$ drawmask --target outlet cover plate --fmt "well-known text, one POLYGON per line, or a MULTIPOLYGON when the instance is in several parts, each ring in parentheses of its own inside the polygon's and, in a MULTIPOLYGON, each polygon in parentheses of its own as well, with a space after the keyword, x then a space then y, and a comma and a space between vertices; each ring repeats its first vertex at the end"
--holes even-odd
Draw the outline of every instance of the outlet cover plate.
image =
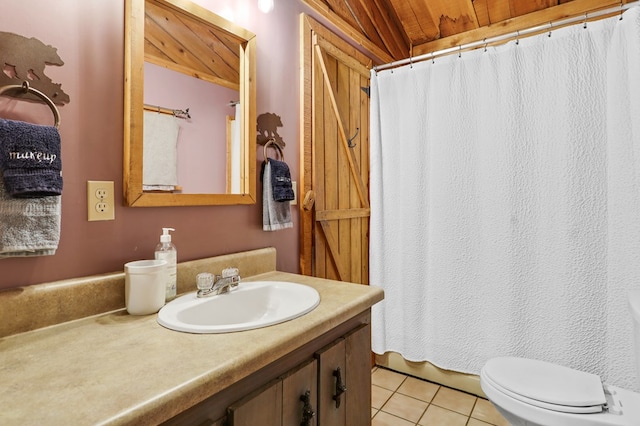
POLYGON ((114 196, 114 181, 87 181, 87 205, 88 221, 96 221, 113 220, 115 219, 114 196))

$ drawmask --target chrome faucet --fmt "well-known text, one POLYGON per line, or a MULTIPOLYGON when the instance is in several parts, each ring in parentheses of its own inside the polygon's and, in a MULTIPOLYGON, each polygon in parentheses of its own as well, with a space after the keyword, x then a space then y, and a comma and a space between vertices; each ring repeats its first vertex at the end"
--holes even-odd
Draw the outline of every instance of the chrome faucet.
POLYGON ((198 285, 197 297, 200 298, 212 296, 230 292, 238 286, 241 280, 238 269, 236 268, 227 268, 222 271, 222 275, 216 275, 209 273, 202 273, 197 275, 197 287, 198 285))

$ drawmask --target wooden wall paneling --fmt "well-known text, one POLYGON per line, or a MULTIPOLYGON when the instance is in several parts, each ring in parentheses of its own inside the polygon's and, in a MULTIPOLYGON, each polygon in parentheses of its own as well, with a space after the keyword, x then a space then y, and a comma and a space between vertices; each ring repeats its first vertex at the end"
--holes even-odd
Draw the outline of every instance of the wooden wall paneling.
MULTIPOLYGON (((342 121, 346 139, 355 130, 351 126, 349 88, 350 88, 349 76, 350 72, 348 68, 339 61, 336 61, 337 79, 334 94, 336 101, 338 113, 337 120, 342 121)), ((353 186, 350 182, 352 178, 349 157, 351 153, 349 149, 344 147, 340 140, 337 145, 338 160, 337 197, 337 207, 340 211, 347 210, 351 207, 350 202, 350 191, 353 186)), ((339 236, 338 255, 336 259, 336 263, 340 263, 346 274, 341 279, 345 281, 351 281, 351 263, 348 258, 350 250, 346 249, 350 247, 350 220, 341 220, 334 222, 339 236)))
POLYGON ((417 13, 412 7, 412 3, 405 0, 389 0, 389 2, 396 11, 397 16, 403 27, 405 32, 414 45, 438 38, 440 35, 440 31, 438 27, 439 20, 432 16, 428 8, 424 6, 421 12, 417 13))
MULTIPOLYGON (((324 93, 325 99, 325 131, 324 148, 325 154, 324 163, 316 162, 317 165, 324 165, 325 176, 324 183, 324 210, 334 210, 338 208, 339 178, 338 160, 339 126, 334 105, 332 101, 334 94, 333 87, 337 87, 337 61, 331 56, 320 54, 324 59, 324 66, 325 84, 325 89, 324 93)), ((340 280, 340 274, 331 254, 331 248, 336 247, 337 237, 331 232, 326 232, 328 229, 323 229, 325 236, 334 240, 334 244, 330 244, 325 254, 327 258, 326 262, 327 274, 326 278, 340 280)))
MULTIPOLYGON (((369 76, 359 76, 360 81, 358 95, 360 110, 359 108, 360 135, 356 142, 359 155, 359 162, 361 169, 361 174, 367 188, 370 188, 370 135, 369 130, 370 126, 369 105, 369 95, 362 88, 369 89, 369 76)), ((369 223, 370 211, 360 220, 359 238, 362 249, 360 261, 360 283, 365 284, 369 284, 369 223)))
POLYGON ((558 0, 534 0, 525 2, 517 0, 510 0, 510 5, 512 13, 512 17, 524 15, 533 12, 547 8, 555 6, 558 4, 558 0))
POLYGON ((303 2, 312 8, 334 25, 349 38, 359 44, 376 58, 378 63, 387 63, 393 61, 393 57, 389 52, 373 43, 361 34, 358 30, 332 11, 320 0, 303 0, 303 2))
POLYGON ((381 38, 388 44, 394 42, 398 50, 389 50, 395 54, 394 57, 398 57, 395 53, 397 51, 400 56, 405 56, 410 50, 411 42, 397 16, 392 9, 388 7, 386 0, 359 0, 365 4, 373 3, 376 7, 376 10, 374 18, 374 22, 383 23, 377 25, 382 28, 381 38))
MULTIPOLYGON (((349 117, 349 130, 348 137, 352 139, 357 132, 357 135, 350 144, 354 147, 347 148, 353 156, 355 160, 360 166, 361 171, 363 164, 362 165, 361 155, 362 145, 360 142, 361 135, 367 133, 367 129, 363 128, 361 120, 361 109, 360 94, 363 92, 359 89, 361 82, 361 76, 354 71, 350 71, 349 76, 349 86, 348 101, 351 106, 349 117)), ((343 221, 349 225, 349 230, 350 258, 348 262, 350 266, 350 282, 362 283, 362 278, 360 264, 362 256, 361 227, 362 218, 354 218, 343 221)), ((356 188, 357 183, 354 181, 349 187, 348 200, 347 204, 349 209, 360 208, 361 204, 356 188)), ((353 177, 349 175, 348 179, 353 180, 353 177)))
MULTIPOLYGON (((315 204, 311 215, 301 207, 306 222, 313 218, 313 233, 307 234, 301 242, 301 263, 316 276, 359 282, 368 280, 368 218, 370 214, 368 192, 368 97, 361 87, 367 87, 372 61, 322 26, 317 26, 318 33, 309 38, 314 54, 304 53, 313 64, 313 74, 308 84, 313 92, 312 106, 312 127, 305 142, 304 173, 312 173, 313 179, 305 190, 315 193, 315 204), (354 135, 360 125, 359 136, 354 143, 359 144, 356 148, 348 148, 348 138, 354 135), (312 253, 313 262, 302 259, 302 249, 306 253, 312 253), (367 151, 365 155, 367 165, 362 166, 363 148, 367 151), (367 271, 366 277, 362 277, 362 271, 367 271), (357 244, 365 245, 354 250, 357 244)), ((317 23, 307 16, 302 22, 313 29, 317 23)), ((304 231, 308 226, 304 223, 300 223, 304 231)))
POLYGON ((513 18, 463 33, 425 43, 420 45, 414 46, 414 56, 418 56, 424 54, 473 42, 514 32, 520 30, 546 24, 573 16, 577 16, 588 12, 620 5, 620 1, 610 0, 574 0, 557 6, 541 10, 522 16, 513 18))
MULTIPOLYGON (((474 7, 479 27, 485 26, 490 24, 491 22, 489 7, 490 0, 474 0, 474 7)), ((505 0, 500 0, 491 2, 492 6, 496 3, 503 3, 505 0)))
POLYGON ((438 27, 440 31, 440 37, 446 37, 450 35, 478 28, 479 26, 471 0, 461 0, 454 2, 450 0, 424 0, 425 6, 429 8, 432 16, 438 16, 439 20, 438 27))
POLYGON ((313 169, 310 161, 313 157, 313 146, 309 142, 312 137, 315 109, 311 106, 315 96, 312 96, 313 84, 312 56, 314 52, 311 48, 313 36, 311 26, 303 13, 299 18, 300 41, 300 68, 301 72, 300 83, 300 92, 302 99, 300 106, 301 123, 300 128, 300 138, 301 142, 299 163, 300 167, 299 186, 300 199, 298 203, 300 218, 299 244, 300 248, 300 254, 299 265, 301 274, 309 276, 313 274, 312 268, 313 264, 313 249, 314 209, 305 209, 303 201, 312 190, 312 179, 313 169))
MULTIPOLYGON (((323 72, 320 65, 317 60, 314 60, 314 83, 316 86, 314 92, 314 98, 315 110, 313 138, 314 153, 312 158, 314 171, 313 174, 314 190, 316 194, 315 211, 321 211, 326 209, 325 192, 325 187, 324 183, 326 170, 324 166, 317 166, 326 164, 325 143, 328 134, 332 132, 331 125, 331 121, 326 121, 325 116, 332 116, 331 108, 325 101, 326 98, 325 93, 326 90, 323 77, 321 78, 323 72)), ((327 276, 326 242, 323 238, 318 236, 322 234, 321 230, 316 228, 321 224, 314 222, 315 239, 314 240, 315 247, 314 252, 314 276, 325 277, 327 276)))
POLYGON ((374 23, 369 12, 376 7, 370 4, 366 9, 359 1, 351 0, 352 1, 337 0, 327 0, 330 4, 332 8, 339 7, 344 5, 349 17, 342 17, 346 20, 349 21, 354 28, 359 29, 362 34, 369 40, 377 46, 384 46, 385 44, 380 35, 381 26, 379 22, 374 23))
MULTIPOLYGON (((395 20, 389 19, 389 10, 382 11, 379 7, 377 2, 369 0, 354 0, 350 3, 360 17, 366 16, 366 34, 372 33, 376 35, 369 39, 377 45, 382 46, 395 57, 406 55, 409 50, 409 43, 401 36, 404 32, 395 20)), ((358 20, 362 22, 363 18, 358 20)))

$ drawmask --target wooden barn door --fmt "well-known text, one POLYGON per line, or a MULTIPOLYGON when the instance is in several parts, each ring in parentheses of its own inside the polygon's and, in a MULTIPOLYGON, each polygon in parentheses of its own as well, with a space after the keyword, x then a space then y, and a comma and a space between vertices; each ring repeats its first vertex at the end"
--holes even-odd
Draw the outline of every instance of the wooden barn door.
POLYGON ((372 61, 308 16, 301 16, 304 97, 303 108, 303 138, 301 188, 301 272, 307 275, 344 281, 368 284, 369 257, 369 68, 372 61))

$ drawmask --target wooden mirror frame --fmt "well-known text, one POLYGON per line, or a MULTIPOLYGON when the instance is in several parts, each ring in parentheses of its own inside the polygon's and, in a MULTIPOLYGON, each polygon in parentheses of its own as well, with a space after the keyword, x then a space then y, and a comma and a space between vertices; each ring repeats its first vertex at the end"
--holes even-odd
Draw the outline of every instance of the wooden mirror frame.
POLYGON ((242 168, 241 194, 200 194, 162 193, 143 191, 142 184, 144 80, 145 6, 147 0, 125 0, 124 120, 123 192, 125 205, 134 207, 256 204, 256 150, 255 146, 256 126, 256 35, 188 0, 152 0, 157 4, 167 8, 173 12, 188 16, 240 40, 240 83, 239 96, 242 119, 240 130, 242 145, 245 152, 242 168))

